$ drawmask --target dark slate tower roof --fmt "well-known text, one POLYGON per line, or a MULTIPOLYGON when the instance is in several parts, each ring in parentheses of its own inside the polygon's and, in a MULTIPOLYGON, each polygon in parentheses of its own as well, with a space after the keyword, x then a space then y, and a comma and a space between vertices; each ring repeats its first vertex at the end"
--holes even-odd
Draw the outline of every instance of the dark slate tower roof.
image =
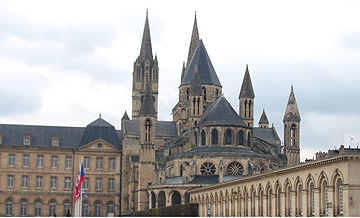
POLYGON ((122 118, 124 120, 130 120, 130 119, 126 111, 125 112, 122 118))
POLYGON ((151 94, 151 90, 149 81, 148 83, 147 81, 145 95, 143 97, 140 111, 140 115, 149 115, 153 116, 156 115, 154 104, 153 96, 151 94))
POLYGON ((245 75, 244 76, 242 85, 241 90, 239 95, 239 99, 242 98, 255 98, 255 94, 254 93, 252 84, 248 68, 248 64, 246 67, 245 75))
POLYGON ((238 115, 224 96, 222 96, 219 98, 214 102, 208 106, 204 112, 203 118, 200 120, 199 125, 217 125, 236 126, 240 126, 247 127, 245 123, 243 121, 238 115))
POLYGON ((293 88, 293 86, 291 86, 291 91, 288 102, 287 106, 283 120, 283 122, 289 121, 294 122, 300 122, 301 120, 294 93, 293 88))
POLYGON ((152 51, 151 40, 150 35, 150 31, 148 17, 148 10, 146 13, 146 18, 143 35, 141 47, 139 58, 141 61, 152 60, 153 60, 152 51))
POLYGON ((261 117, 258 123, 259 124, 269 124, 269 122, 265 112, 265 110, 263 110, 261 117))
POLYGON ((197 47, 199 42, 199 36, 197 23, 196 14, 195 12, 195 18, 192 33, 190 45, 188 55, 186 67, 187 69, 189 65, 197 47))
POLYGON ((193 75, 192 81, 190 85, 190 95, 197 96, 201 96, 202 92, 202 88, 200 83, 200 79, 198 71, 198 68, 196 64, 195 67, 195 71, 193 75))
POLYGON ((117 132, 113 126, 104 120, 101 117, 91 123, 86 127, 81 139, 79 145, 80 146, 90 143, 98 139, 102 139, 109 143, 118 147, 121 147, 121 141, 117 132))
POLYGON ((186 85, 191 84, 191 81, 194 73, 195 67, 195 65, 197 65, 200 78, 200 82, 201 84, 205 84, 216 85, 221 87, 221 85, 214 68, 208 55, 202 40, 200 40, 188 68, 187 69, 184 77, 181 83, 181 85, 186 85))

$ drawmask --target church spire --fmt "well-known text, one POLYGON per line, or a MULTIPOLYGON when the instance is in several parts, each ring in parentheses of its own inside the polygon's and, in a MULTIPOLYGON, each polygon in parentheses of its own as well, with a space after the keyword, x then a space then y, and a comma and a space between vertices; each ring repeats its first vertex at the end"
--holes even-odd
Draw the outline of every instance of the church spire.
POLYGON ((148 15, 148 9, 146 12, 146 17, 144 29, 142 41, 140 53, 140 56, 139 56, 142 61, 151 60, 151 61, 153 60, 152 51, 151 41, 149 24, 148 15))
POLYGON ((197 96, 201 96, 202 92, 201 84, 200 83, 200 79, 198 71, 198 67, 199 66, 195 65, 194 72, 190 86, 190 95, 197 96))
POLYGON ((254 98, 255 96, 253 89, 253 88, 249 72, 248 67, 248 65, 246 65, 246 69, 242 85, 241 90, 239 95, 239 99, 243 97, 254 98))
POLYGON ((293 86, 291 86, 291 90, 286 109, 283 121, 284 122, 288 121, 299 122, 301 121, 300 115, 294 93, 293 86))
POLYGON ((196 11, 195 13, 195 17, 193 27, 191 39, 189 50, 186 66, 186 70, 187 69, 189 65, 197 47, 199 42, 199 36, 197 22, 196 15, 196 11))
POLYGON ((260 119, 258 123, 260 128, 268 128, 269 124, 269 122, 266 114, 264 108, 260 119))

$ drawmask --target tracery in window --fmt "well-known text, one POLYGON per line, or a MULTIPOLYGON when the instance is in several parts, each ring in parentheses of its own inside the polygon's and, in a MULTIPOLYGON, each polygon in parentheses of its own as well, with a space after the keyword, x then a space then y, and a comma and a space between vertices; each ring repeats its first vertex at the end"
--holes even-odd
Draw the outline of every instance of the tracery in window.
POLYGON ((216 169, 215 165, 211 162, 205 162, 201 165, 200 169, 200 173, 203 175, 214 175, 216 171, 216 169))
POLYGON ((242 165, 238 162, 234 161, 235 162, 231 162, 227 167, 227 174, 230 175, 241 175, 243 174, 243 170, 244 170, 242 165))

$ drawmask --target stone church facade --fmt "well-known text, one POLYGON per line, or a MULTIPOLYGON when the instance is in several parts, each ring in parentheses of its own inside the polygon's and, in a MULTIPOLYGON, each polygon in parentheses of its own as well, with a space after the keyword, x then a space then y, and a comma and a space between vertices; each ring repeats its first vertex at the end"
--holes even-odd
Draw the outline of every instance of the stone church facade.
POLYGON ((320 160, 300 164, 300 115, 292 86, 288 101, 284 102, 285 112, 283 120, 284 126, 283 146, 274 126, 269 126, 267 114, 263 111, 257 125, 254 117, 255 95, 248 66, 246 66, 239 94, 239 108, 235 110, 222 93, 222 85, 203 42, 199 37, 197 21, 195 16, 187 60, 179 76, 179 98, 172 110, 173 121, 158 121, 158 93, 160 70, 157 55, 153 56, 148 15, 147 13, 140 52, 133 65, 132 109, 131 120, 126 111, 121 120, 121 129, 117 130, 100 117, 85 127, 70 127, 0 124, 0 216, 63 216, 69 211, 73 215, 73 192, 81 160, 85 167, 85 181, 83 187, 88 197, 83 202, 83 216, 108 216, 129 215, 135 211, 193 202, 200 204, 199 216, 268 216, 359 215, 359 209, 351 205, 359 204, 359 197, 350 193, 358 193, 360 181, 354 167, 359 159, 359 152, 342 148, 338 151, 318 154, 320 160), (320 205, 321 210, 313 210, 320 205))

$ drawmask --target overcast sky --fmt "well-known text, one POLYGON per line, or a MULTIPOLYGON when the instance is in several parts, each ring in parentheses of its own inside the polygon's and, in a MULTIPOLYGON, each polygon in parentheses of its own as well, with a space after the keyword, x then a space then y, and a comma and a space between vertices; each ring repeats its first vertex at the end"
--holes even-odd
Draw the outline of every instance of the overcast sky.
POLYGON ((248 64, 255 94, 255 123, 257 123, 264 107, 270 123, 274 124, 281 139, 283 139, 283 125, 282 121, 291 87, 293 85, 301 116, 301 159, 312 158, 316 151, 338 148, 343 139, 345 146, 357 146, 360 142, 360 8, 360 1, 220 1, 187 1, 13 1, 0 1, 0 123, 43 125, 85 126, 97 118, 101 112, 103 118, 120 130, 120 119, 126 110, 131 117, 131 99, 133 63, 139 54, 146 11, 148 7, 153 53, 158 55, 160 74, 159 97, 159 120, 172 120, 171 109, 177 103, 182 63, 187 58, 195 10, 197 14, 199 32, 223 87, 223 94, 238 112, 238 96, 247 63, 248 64))

